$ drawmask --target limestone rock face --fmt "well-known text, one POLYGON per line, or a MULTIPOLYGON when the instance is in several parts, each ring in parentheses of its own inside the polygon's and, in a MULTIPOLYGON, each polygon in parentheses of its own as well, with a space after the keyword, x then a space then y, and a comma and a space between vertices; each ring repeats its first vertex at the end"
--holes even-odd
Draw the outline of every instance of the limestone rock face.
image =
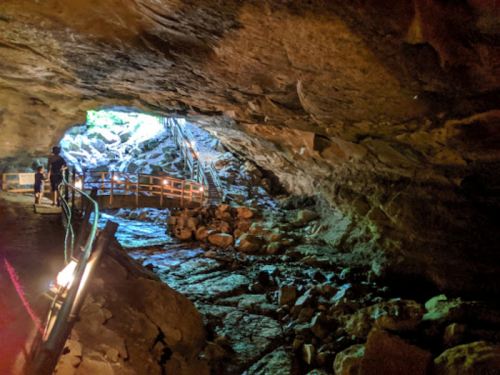
MULTIPOLYGON (((127 106, 164 115, 173 114, 185 116, 216 134, 226 146, 246 156, 279 180, 290 193, 322 194, 349 225, 341 226, 330 239, 347 251, 371 251, 378 248, 389 254, 391 270, 397 273, 411 273, 436 284, 441 290, 476 290, 480 278, 484 290, 500 290, 498 279, 500 256, 496 248, 500 235, 493 224, 500 212, 496 190, 500 184, 498 139, 500 73, 498 36, 500 13, 494 2, 474 0, 453 3, 434 0, 326 1, 265 1, 253 2, 206 0, 112 1, 4 0, 0 7, 0 103, 0 172, 16 166, 30 167, 34 157, 45 157, 69 127, 84 123, 86 110, 104 107, 127 106)), ((270 182, 263 176, 252 177, 265 188, 270 182)))
POLYGON ((493 375, 500 374, 500 347, 497 345, 492 345, 482 341, 461 345, 447 350, 435 359, 434 374, 455 375, 492 374, 493 375))
POLYGON ((89 287, 89 293, 80 314, 80 319, 74 328, 63 355, 60 360, 58 373, 67 375, 104 374, 116 375, 121 374, 133 375, 140 374, 163 374, 168 369, 178 374, 209 374, 208 366, 198 358, 206 342, 206 334, 202 317, 192 302, 181 294, 160 281, 157 277, 135 263, 116 242, 108 250, 109 256, 105 256, 89 287))

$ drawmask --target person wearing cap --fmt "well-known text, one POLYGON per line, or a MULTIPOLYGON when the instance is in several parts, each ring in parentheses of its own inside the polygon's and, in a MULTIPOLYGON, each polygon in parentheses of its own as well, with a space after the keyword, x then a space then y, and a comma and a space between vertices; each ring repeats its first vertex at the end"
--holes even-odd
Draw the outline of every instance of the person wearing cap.
POLYGON ((67 164, 64 158, 60 156, 61 149, 58 147, 52 147, 52 155, 48 159, 47 169, 50 181, 51 188, 52 194, 53 205, 59 205, 59 195, 58 186, 62 183, 63 179, 63 171, 67 168, 67 164))

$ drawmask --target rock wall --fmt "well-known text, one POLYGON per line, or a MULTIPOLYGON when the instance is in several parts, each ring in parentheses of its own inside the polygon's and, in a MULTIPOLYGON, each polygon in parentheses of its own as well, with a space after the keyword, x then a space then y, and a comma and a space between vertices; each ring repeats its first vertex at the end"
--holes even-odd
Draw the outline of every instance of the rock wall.
POLYGON ((498 215, 499 157, 499 50, 498 41, 499 8, 491 2, 481 1, 444 2, 436 0, 318 1, 191 1, 106 0, 98 2, 50 0, 34 3, 27 0, 6 0, 0 6, 0 99, 4 105, 0 112, 0 157, 4 163, 25 156, 43 156, 60 138, 66 129, 84 120, 85 110, 108 106, 127 106, 158 113, 183 115, 211 130, 230 147, 277 175, 292 192, 311 194, 319 192, 345 217, 345 229, 339 229, 336 242, 346 251, 368 242, 392 255, 394 271, 425 276, 443 289, 455 290, 496 290, 494 276, 500 263, 494 247, 498 237, 492 223, 498 215))
POLYGON ((78 321, 73 330, 56 370, 59 375, 112 374, 156 374, 160 375, 165 373, 205 375, 209 373, 208 365, 198 358, 206 343, 206 333, 201 315, 191 301, 159 280, 157 276, 135 263, 115 240, 108 250, 92 282, 78 321))

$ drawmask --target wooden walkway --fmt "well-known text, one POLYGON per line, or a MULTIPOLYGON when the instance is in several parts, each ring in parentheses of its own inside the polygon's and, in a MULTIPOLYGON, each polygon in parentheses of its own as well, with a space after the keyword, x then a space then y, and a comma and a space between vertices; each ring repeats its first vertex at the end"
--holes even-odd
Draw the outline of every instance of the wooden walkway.
MULTIPOLYGON (((207 204, 208 198, 205 194, 206 186, 202 183, 165 176, 156 176, 140 174, 132 174, 117 172, 87 172, 82 175, 72 174, 67 176, 67 180, 78 189, 89 192, 96 187, 98 194, 97 200, 101 208, 111 207, 116 208, 154 207, 159 208, 166 207, 171 208, 194 207, 207 204)), ((21 173, 7 173, 2 175, 2 190, 14 193, 26 193, 33 192, 33 186, 26 184, 29 180, 27 174, 21 173)), ((68 198, 75 201, 77 205, 80 200, 78 194, 70 196, 72 192, 68 192, 68 198)), ((45 194, 49 192, 50 187, 45 184, 44 189, 45 194)), ((40 206, 39 210, 46 210, 40 206)))

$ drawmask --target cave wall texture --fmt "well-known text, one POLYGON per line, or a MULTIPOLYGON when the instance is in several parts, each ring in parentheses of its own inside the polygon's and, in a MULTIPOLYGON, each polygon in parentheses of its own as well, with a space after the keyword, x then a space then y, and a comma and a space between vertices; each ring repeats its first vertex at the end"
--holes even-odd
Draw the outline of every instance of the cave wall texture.
POLYGON ((500 0, 251 0, 3 0, 0 6, 0 158, 4 166, 14 159, 44 156, 69 127, 85 121, 85 110, 113 106, 133 107, 158 114, 186 116, 220 137, 233 151, 241 153, 280 178, 290 192, 310 194, 321 193, 343 218, 333 245, 343 252, 365 247, 367 252, 382 249, 389 255, 392 272, 423 276, 446 291, 498 291, 499 231, 494 225, 499 213, 500 171, 500 0))

